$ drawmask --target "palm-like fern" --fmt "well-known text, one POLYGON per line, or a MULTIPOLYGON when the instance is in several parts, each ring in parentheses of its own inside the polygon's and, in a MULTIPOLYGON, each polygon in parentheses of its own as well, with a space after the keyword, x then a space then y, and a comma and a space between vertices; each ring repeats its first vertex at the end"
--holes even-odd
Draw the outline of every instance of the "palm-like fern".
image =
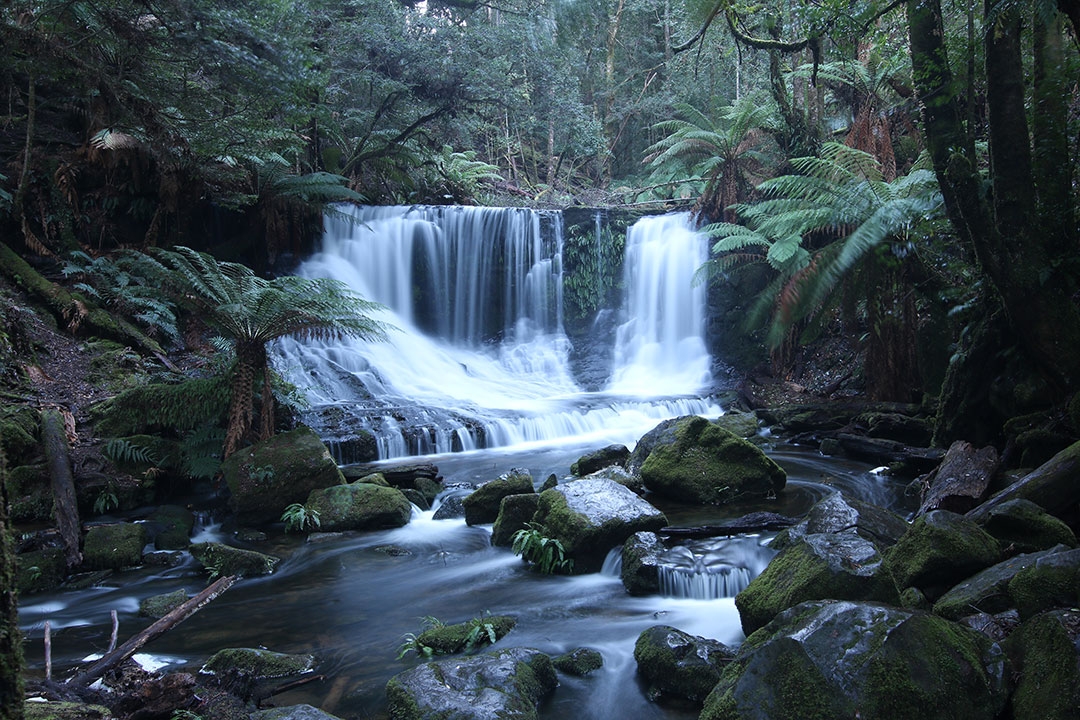
POLYGON ((876 247, 887 240, 903 250, 927 223, 943 216, 942 200, 933 171, 919 168, 889 183, 883 179, 880 163, 869 154, 834 142, 823 146, 821 156, 794 159, 791 164, 802 173, 772 178, 757 187, 766 198, 758 203, 738 205, 736 211, 745 224, 717 223, 704 229, 718 239, 713 248, 714 257, 699 271, 699 277, 710 277, 746 262, 767 262, 778 274, 758 299, 750 315, 750 322, 760 321, 765 313, 773 312, 768 341, 773 347, 779 345, 792 325, 820 308, 840 281, 876 247), (808 247, 810 240, 826 239, 826 244, 815 249, 808 247))
POLYGON ((774 125, 774 113, 771 105, 760 103, 750 98, 743 98, 734 105, 722 108, 716 120, 689 104, 681 104, 676 107, 682 117, 657 123, 653 128, 668 134, 647 149, 645 161, 652 170, 651 182, 662 184, 672 183, 671 177, 700 178, 704 184, 696 209, 698 213, 711 218, 733 219, 726 208, 746 198, 754 182, 762 179, 775 156, 775 148, 767 131, 774 125))
POLYGON ((367 339, 382 339, 385 327, 368 316, 380 306, 360 297, 339 281, 322 278, 313 279, 288 276, 267 280, 259 277, 242 264, 218 261, 210 256, 182 246, 171 251, 157 249, 152 256, 143 256, 143 264, 179 302, 235 344, 236 364, 232 371, 229 413, 223 456, 227 457, 251 436, 254 379, 261 373, 263 382, 259 429, 254 439, 264 439, 272 435, 274 402, 267 360, 266 344, 282 336, 318 339, 352 336, 367 339))

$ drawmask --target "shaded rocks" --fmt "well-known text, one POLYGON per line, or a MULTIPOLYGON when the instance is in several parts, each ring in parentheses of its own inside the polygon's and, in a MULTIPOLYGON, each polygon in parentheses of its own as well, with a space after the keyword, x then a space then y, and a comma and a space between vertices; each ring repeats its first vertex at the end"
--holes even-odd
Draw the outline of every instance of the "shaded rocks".
POLYGON ((937 718, 953 720, 979 720, 997 717, 1007 704, 1009 665, 1000 647, 980 633, 932 615, 869 603, 819 601, 800 604, 780 614, 769 625, 748 637, 705 702, 700 720, 879 718, 937 718))
POLYGON ((574 559, 576 573, 599 571, 609 550, 623 544, 628 537, 640 531, 655 531, 667 525, 667 520, 663 513, 625 487, 612 481, 595 478, 586 478, 559 485, 540 494, 538 506, 534 521, 544 526, 544 535, 561 541, 568 558, 574 559))
POLYGON ((465 518, 468 525, 475 525, 493 523, 498 517, 500 504, 503 498, 512 495, 534 493, 533 479, 527 470, 513 469, 494 480, 484 484, 462 500, 465 511, 465 518))
POLYGON ((183 550, 188 547, 190 535, 194 526, 195 518, 193 513, 186 508, 175 505, 161 505, 147 519, 146 525, 148 530, 149 539, 154 545, 157 550, 183 550))
POLYGON ((1021 618, 1025 620, 1037 614, 1055 607, 1068 607, 1073 608, 1080 604, 1080 548, 1049 553, 1037 558, 1033 563, 1019 571, 1009 582, 1009 594, 1013 599, 1021 618))
POLYGON ((934 612, 948 619, 957 620, 975 613, 983 613, 991 615, 1003 612, 1015 606, 1015 602, 1009 593, 1009 585, 1017 573, 1035 564, 1038 559, 1047 555, 1052 551, 1038 552, 1018 555, 1003 561, 981 571, 959 583, 939 598, 933 607, 934 612))
POLYGON ((982 524, 985 530, 999 541, 1002 547, 1014 552, 1032 552, 1049 548, 1059 544, 1076 547, 1077 541, 1075 534, 1064 522, 1046 512, 1033 502, 1022 499, 1014 499, 994 506, 986 515, 982 524))
POLYGON ((760 448, 701 417, 692 416, 679 419, 674 425, 665 429, 663 436, 656 439, 654 446, 641 466, 640 473, 647 489, 660 495, 684 502, 703 504, 722 504, 744 496, 770 496, 782 490, 786 482, 786 472, 762 452, 760 448))
POLYGON ((202 672, 216 674, 234 672, 259 680, 285 677, 310 671, 314 667, 315 657, 307 654, 290 654, 271 651, 263 648, 228 648, 219 651, 212 656, 202 668, 202 672))
POLYGON ((1018 677, 1017 684, 1011 699, 1012 716, 1016 718, 1039 718, 1043 720, 1075 720, 1080 717, 1080 612, 1074 609, 1060 609, 1041 614, 1023 623, 1009 638, 1005 646, 1018 677))
POLYGON ((418 635, 415 643, 423 648, 431 649, 429 654, 445 655, 476 650, 486 645, 496 642, 510 632, 516 625, 516 619, 509 616, 484 616, 462 623, 432 627, 418 635))
POLYGON ((88 569, 117 569, 139 565, 141 561, 143 548, 146 543, 145 527, 141 524, 133 523, 115 523, 115 524, 91 526, 86 532, 83 548, 83 566, 88 569))
POLYGON ((701 704, 719 680, 723 668, 736 654, 735 650, 718 641, 691 635, 673 627, 660 625, 647 629, 640 634, 635 644, 634 655, 639 674, 649 686, 651 695, 669 695, 701 704))
POLYGON ((917 587, 932 601, 963 579, 998 562, 1001 555, 998 542, 978 525, 962 516, 945 510, 935 510, 916 519, 901 539, 885 553, 885 568, 892 574, 898 588, 917 587))
POLYGON ((293 706, 280 707, 257 711, 251 714, 251 720, 340 720, 338 716, 332 715, 310 705, 302 704, 293 706))
POLYGON ((520 530, 526 529, 531 521, 539 505, 539 495, 535 493, 505 496, 500 502, 498 515, 492 527, 491 543, 496 546, 512 546, 514 534, 520 530))
POLYGON ((1077 442, 1053 456, 1050 460, 1018 480, 977 507, 967 513, 967 518, 982 522, 993 509, 1004 503, 1014 499, 1025 499, 1035 503, 1051 514, 1058 516, 1072 508, 1080 501, 1080 483, 1076 482, 1076 478, 1080 473, 1080 442, 1077 442))
MULTIPOLYGON (((341 468, 346 481, 353 482, 375 473, 380 474, 389 485, 410 494, 408 491, 414 491, 423 497, 428 507, 443 489, 438 467, 429 463, 404 463, 395 465, 377 464, 370 463, 341 468)), ((421 507, 427 507, 422 503, 416 503, 421 507)))
POLYGON ((139 615, 154 618, 161 618, 180 605, 187 601, 188 595, 184 589, 179 589, 171 593, 167 593, 153 596, 141 600, 139 604, 139 615))
POLYGON ((572 464, 570 470, 573 475, 581 477, 591 474, 603 468, 614 465, 624 466, 630 456, 630 451, 626 446, 619 444, 613 444, 582 456, 572 464))
POLYGON ((336 463, 317 434, 306 426, 292 431, 278 434, 265 441, 236 452, 222 463, 221 470, 231 493, 230 505, 241 524, 257 525, 277 521, 283 509, 293 503, 303 503, 312 491, 341 484, 344 479, 336 463))
POLYGON ((233 547, 219 543, 200 543, 191 545, 190 550, 193 557, 198 560, 212 577, 236 575, 251 577, 271 574, 280 560, 276 557, 250 550, 233 547))
POLYGON ((370 530, 400 527, 408 523, 412 512, 412 505, 406 496, 397 488, 368 482, 355 482, 345 485, 339 485, 312 491, 307 500, 307 507, 319 513, 321 531, 329 532, 356 530, 370 530))
POLYGON ((536 708, 541 699, 553 692, 558 682, 551 658, 537 650, 526 648, 510 648, 469 657, 427 663, 394 676, 386 685, 390 717, 396 720, 441 720, 452 717, 456 720, 498 720, 505 718, 532 720, 537 717, 536 708))
POLYGON ((565 674, 582 677, 603 667, 603 656, 599 651, 589 648, 582 647, 554 658, 553 663, 557 670, 565 674))
POLYGON ((622 550, 622 563, 621 578, 628 593, 633 596, 644 596, 659 592, 659 569, 662 554, 666 551, 666 547, 655 532, 637 532, 625 541, 622 550))
POLYGON ((881 548, 886 548, 894 544, 907 532, 909 525, 903 518, 881 507, 851 498, 845 498, 840 492, 833 492, 815 504, 804 519, 792 527, 779 533, 770 546, 779 551, 809 534, 844 532, 850 530, 881 548))

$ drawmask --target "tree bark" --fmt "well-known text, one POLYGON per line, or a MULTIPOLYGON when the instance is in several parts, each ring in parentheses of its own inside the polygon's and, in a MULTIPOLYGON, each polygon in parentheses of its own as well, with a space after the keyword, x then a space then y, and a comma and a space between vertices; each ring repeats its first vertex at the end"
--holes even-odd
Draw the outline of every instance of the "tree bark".
POLYGON ((18 606, 16 592, 16 556, 13 538, 13 531, 8 514, 9 501, 6 483, 6 460, 2 446, 0 446, 0 720, 23 720, 24 693, 22 677, 23 664, 22 641, 18 623, 18 606))
POLYGON ((66 565, 70 569, 82 563, 82 557, 80 546, 81 535, 78 508, 71 466, 69 445, 64 418, 60 411, 54 408, 43 410, 41 417, 41 431, 47 466, 51 482, 54 518, 63 544, 66 565))

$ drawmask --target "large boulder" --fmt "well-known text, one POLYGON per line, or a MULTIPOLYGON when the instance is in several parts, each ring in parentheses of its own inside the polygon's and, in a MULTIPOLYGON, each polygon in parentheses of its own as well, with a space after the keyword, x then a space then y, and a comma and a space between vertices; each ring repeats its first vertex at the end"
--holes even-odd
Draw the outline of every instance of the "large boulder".
POLYGON ((1048 513, 1035 503, 1025 499, 1016 498, 997 505, 989 510, 982 522, 984 529, 998 540, 1002 546, 1017 552, 1028 553, 1049 548, 1059 544, 1076 547, 1077 541, 1075 534, 1064 522, 1048 513))
POLYGON ((779 551, 809 534, 836 533, 851 530, 883 550, 895 544, 909 528, 908 523, 898 515, 878 506, 851 498, 846 498, 839 492, 833 492, 816 503, 798 524, 779 533, 770 546, 779 551))
POLYGON ((634 654, 639 674, 649 686, 652 694, 663 694, 701 703, 717 683, 724 667, 735 655, 735 650, 718 641, 691 635, 673 627, 660 625, 649 628, 642 632, 635 643, 634 654))
POLYGON ((661 422, 639 439, 626 463, 627 470, 634 474, 639 474, 642 466, 654 448, 662 444, 668 444, 675 441, 677 425, 681 422, 689 419, 695 416, 684 416, 665 420, 661 422))
POLYGON ((936 616, 877 604, 840 601, 819 601, 800 604, 779 615, 769 625, 748 637, 707 699, 699 720, 824 720, 866 718, 926 720, 981 720, 998 717, 1007 702, 1009 667, 1001 648, 982 634, 936 616))
POLYGON ((1016 574, 1009 582, 1009 592, 1022 619, 1027 619, 1041 612, 1058 607, 1076 607, 1080 602, 1080 548, 1049 553, 1040 557, 1016 574))
POLYGON ((1014 607, 1014 602, 1009 593, 1009 584, 1018 573, 1034 564, 1040 558, 1054 551, 1047 550, 1039 552, 1017 555, 983 570, 959 583, 939 598, 933 607, 935 613, 952 620, 959 620, 964 617, 976 613, 997 614, 1014 607))
POLYGON ((278 521, 283 510, 290 504, 303 502, 313 490, 329 487, 343 483, 344 479, 336 463, 317 434, 306 426, 292 431, 276 435, 253 446, 239 450, 222 463, 221 471, 231 493, 230 504, 242 524, 256 525, 278 521))
POLYGON ((663 513, 622 485, 612 481, 595 478, 586 478, 559 485, 540 494, 535 520, 543 526, 545 535, 561 542, 568 558, 573 559, 575 572, 583 573, 599 571, 609 550, 623 544, 628 537, 640 531, 655 531, 669 524, 663 513))
POLYGON ((894 546, 885 552, 885 564, 900 589, 911 587, 918 588, 932 601, 965 578, 998 562, 1001 554, 997 541, 974 522, 960 515, 944 510, 935 510, 918 518, 894 546))
POLYGON ((183 550, 188 548, 190 535, 194 526, 195 518, 193 513, 185 507, 174 505, 162 505, 149 516, 146 523, 151 540, 157 550, 183 550))
POLYGON ((1042 720, 1080 720, 1080 612, 1074 609, 1062 609, 1041 614, 1025 622, 1010 636, 1005 645, 1018 678, 1016 688, 1011 699, 1013 717, 1018 719, 1035 718, 1042 720))
POLYGON ((624 466, 630 455, 630 451, 626 446, 619 444, 613 444, 581 456, 570 468, 572 474, 579 477, 591 474, 596 471, 613 465, 624 466))
POLYGON ((898 604, 899 598, 891 576, 883 569, 883 560, 874 544, 850 530, 837 533, 811 534, 781 551, 769 564, 735 599, 745 633, 749 634, 766 624, 782 611, 808 600, 871 600, 898 604))
POLYGON ((551 658, 537 650, 526 648, 510 648, 474 656, 427 663, 394 676, 386 685, 390 719, 398 720, 500 720, 507 718, 518 720, 535 720, 537 704, 557 687, 557 677, 551 658))
POLYGON ((526 470, 514 469, 504 474, 497 479, 484 484, 462 500, 465 510, 466 523, 470 526, 491 523, 497 519, 501 502, 504 497, 535 492, 531 475, 526 470))
POLYGON ((786 482, 786 472, 764 454, 760 448, 703 418, 694 416, 682 419, 675 425, 673 441, 656 444, 643 463, 640 473, 647 489, 660 495, 684 502, 704 504, 722 504, 744 496, 761 497, 773 495, 783 489, 786 482))
POLYGON ((89 528, 85 536, 83 554, 83 566, 88 569, 119 569, 124 567, 135 566, 141 563, 143 547, 146 543, 146 534, 144 525, 135 523, 117 523, 105 525, 96 525, 89 528))
POLYGON ((312 491, 307 500, 307 507, 319 513, 320 529, 325 532, 334 532, 352 530, 372 530, 405 526, 411 517, 412 505, 404 494, 396 488, 372 483, 357 482, 312 491))

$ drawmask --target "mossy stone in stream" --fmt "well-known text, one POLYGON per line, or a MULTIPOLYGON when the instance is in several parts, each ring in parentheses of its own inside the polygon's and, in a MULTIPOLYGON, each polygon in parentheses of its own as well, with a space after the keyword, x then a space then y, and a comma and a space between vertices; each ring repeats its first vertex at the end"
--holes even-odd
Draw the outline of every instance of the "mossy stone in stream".
POLYGON ((468 525, 492 523, 497 519, 502 499, 507 496, 534 493, 535 491, 531 474, 524 470, 514 469, 496 479, 482 485, 462 500, 465 511, 465 518, 468 525))
POLYGON ((163 617, 180 605, 187 601, 188 597, 187 592, 183 589, 179 589, 173 592, 153 596, 143 599, 139 604, 139 615, 158 619, 163 617))
POLYGON ((249 678, 257 680, 284 677, 301 674, 311 670, 315 662, 314 656, 306 654, 291 654, 276 652, 260 648, 228 648, 215 653, 202 668, 203 672, 219 674, 238 672, 249 678))
POLYGON ((24 705, 24 720, 109 720, 114 717, 109 709, 103 706, 78 702, 48 702, 26 701, 24 705))
POLYGON ((397 488, 363 482, 357 482, 346 485, 337 485, 312 492, 307 499, 306 507, 319 513, 320 529, 325 532, 356 530, 372 530, 405 526, 411 517, 412 505, 406 496, 397 488))
POLYGON ((146 543, 146 533, 144 525, 136 523, 117 523, 106 525, 96 525, 89 528, 86 533, 83 552, 84 567, 90 569, 119 569, 139 565, 141 561, 143 548, 146 543))
POLYGON ((39 550, 22 553, 17 556, 17 590, 20 596, 52 589, 58 587, 64 580, 66 573, 66 566, 63 549, 58 548, 44 548, 39 550))
POLYGON ((232 547, 219 543, 200 543, 191 545, 190 552, 213 577, 237 575, 250 577, 271 574, 280 560, 279 558, 254 551, 232 547))
POLYGON ((436 656, 476 650, 492 643, 489 632, 494 635, 496 643, 516 626, 516 619, 509 616, 484 616, 462 623, 433 627, 421 633, 416 639, 419 645, 430 649, 436 656))
POLYGON ((566 674, 582 677, 603 667, 603 656, 599 651, 583 647, 561 655, 553 659, 554 666, 557 670, 566 674))

